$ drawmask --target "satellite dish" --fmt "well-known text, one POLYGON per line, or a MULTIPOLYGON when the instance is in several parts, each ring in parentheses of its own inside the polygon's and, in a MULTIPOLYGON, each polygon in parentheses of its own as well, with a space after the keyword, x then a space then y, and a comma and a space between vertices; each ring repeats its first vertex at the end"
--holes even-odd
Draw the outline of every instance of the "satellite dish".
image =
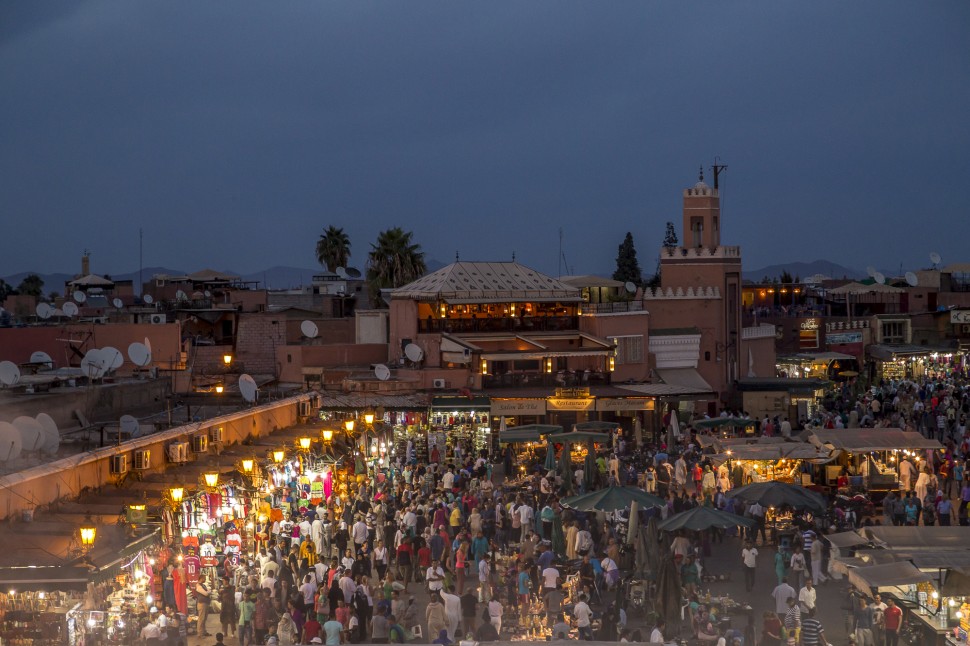
POLYGON ((118 309, 122 309, 123 307, 123 302, 119 297, 118 299, 117 297, 113 299, 112 303, 114 307, 118 309))
POLYGON ((316 338, 319 333, 318 326, 312 321, 308 320, 304 320, 301 324, 301 331, 305 337, 310 338, 316 338))
POLYGON ((105 367, 105 371, 109 371, 116 370, 122 366, 124 362, 124 358, 121 352, 117 349, 111 346, 107 346, 101 349, 102 359, 105 367))
POLYGON ((252 376, 248 374, 243 374, 239 377, 238 384, 240 393, 245 401, 250 402, 255 402, 257 398, 258 388, 256 383, 252 376))
POLYGON ((354 279, 361 277, 361 272, 359 269, 352 267, 347 267, 345 270, 346 277, 354 279))
POLYGON ((77 315, 79 311, 77 305, 73 302, 67 301, 62 306, 62 310, 65 315, 69 317, 73 317, 77 315))
POLYGON ((21 435, 17 428, 8 422, 0 422, 0 462, 3 462, 17 459, 20 455, 22 450, 22 444, 21 435))
POLYGON ((422 360, 423 356, 423 349, 419 346, 413 343, 410 343, 405 347, 404 352, 407 358, 411 361, 416 363, 422 360))
POLYGON ((21 374, 18 366, 12 362, 8 361, 2 361, 0 364, 0 383, 4 386, 12 386, 19 382, 21 374))
POLYGON ((873 278, 877 284, 885 284, 886 280, 886 277, 882 273, 877 271, 873 276, 873 278))
POLYGON ((51 357, 46 352, 40 351, 34 351, 30 357, 29 362, 33 364, 46 364, 53 368, 53 361, 51 357))
POLYGON ((180 301, 184 301, 187 300, 187 296, 185 292, 182 290, 177 290, 176 295, 176 300, 180 301))
POLYGON ((12 424, 20 434, 22 450, 27 451, 38 451, 44 446, 44 433, 42 425, 34 417, 24 416, 19 416, 13 420, 12 424))
POLYGON ((204 293, 204 297, 207 298, 211 298, 212 294, 210 290, 205 290, 204 293))
POLYGON ((934 266, 940 263, 942 259, 941 258, 940 254, 936 252, 932 252, 928 255, 931 262, 932 262, 934 266))
POLYGON ((377 378, 382 381, 386 381, 390 378, 391 374, 390 369, 386 365, 382 364, 377 364, 374 369, 374 373, 377 378))
POLYGON ((47 303, 38 303, 35 309, 35 311, 38 317, 45 320, 50 318, 53 312, 52 307, 47 303))
POLYGON ((339 266, 335 268, 335 273, 340 277, 345 279, 349 277, 345 268, 341 266, 339 266))
POLYGON ((916 274, 910 271, 905 273, 905 279, 907 284, 913 287, 918 286, 918 278, 916 274))
POLYGON ((145 367, 152 361, 151 350, 142 343, 134 342, 128 346, 128 357, 137 367, 145 367))
POLYGON ((144 339, 143 343, 149 351, 150 353, 152 350, 152 345, 150 339, 146 336, 144 339))
POLYGON ((636 286, 633 282, 629 281, 627 281, 624 286, 625 290, 629 293, 632 294, 636 293, 636 286))
POLYGON ((103 376, 106 370, 105 365, 105 359, 102 350, 95 348, 88 351, 81 360, 80 367, 84 375, 91 379, 97 379, 103 376))
POLYGON ((871 266, 867 266, 866 270, 869 277, 874 277, 874 276, 877 272, 877 271, 874 267, 870 265, 871 266))
POLYGON ((36 418, 43 429, 44 439, 44 443, 40 450, 48 454, 55 454, 59 448, 60 438, 60 434, 56 423, 52 417, 46 413, 39 413, 36 418))
POLYGON ((119 422, 120 431, 125 434, 132 435, 138 431, 140 426, 138 421, 133 415, 121 415, 119 422))
POLYGON ((82 291, 74 291, 73 294, 73 298, 77 303, 81 304, 85 303, 87 299, 86 294, 82 291))
POLYGON ((145 294, 142 299, 145 304, 152 304, 154 301, 153 296, 150 294, 145 294))

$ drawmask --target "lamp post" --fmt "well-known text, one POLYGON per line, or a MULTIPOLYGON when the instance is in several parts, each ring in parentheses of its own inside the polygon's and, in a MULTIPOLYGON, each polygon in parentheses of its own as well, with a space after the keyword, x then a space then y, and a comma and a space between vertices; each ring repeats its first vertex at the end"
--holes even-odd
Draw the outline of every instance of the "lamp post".
POLYGON ((285 451, 282 449, 277 449, 272 452, 272 456, 274 463, 278 464, 282 463, 285 457, 285 451))
POLYGON ((233 355, 230 353, 225 353, 223 356, 223 361, 224 365, 228 368, 231 364, 233 360, 233 355))
POLYGON ((93 521, 90 514, 87 514, 81 524, 79 530, 81 543, 85 552, 89 551, 95 542, 97 533, 97 527, 93 521))
POLYGON ((216 471, 211 471, 203 474, 203 478, 206 486, 210 488, 214 488, 218 486, 219 478, 219 473, 216 471))
POLYGON ((308 436, 304 436, 299 438, 298 442, 301 450, 309 452, 312 444, 312 439, 308 436))

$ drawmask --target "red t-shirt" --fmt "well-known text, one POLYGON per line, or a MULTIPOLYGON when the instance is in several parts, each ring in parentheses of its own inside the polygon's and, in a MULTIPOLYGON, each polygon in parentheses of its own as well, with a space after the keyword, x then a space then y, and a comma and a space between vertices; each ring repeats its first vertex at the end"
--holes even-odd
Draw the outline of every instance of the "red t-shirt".
POLYGON ((902 616, 902 610, 897 606, 893 606, 891 607, 887 607, 884 614, 885 629, 895 631, 900 627, 902 616))
POLYGON ((418 563, 420 567, 426 568, 431 565, 431 552, 430 548, 426 544, 419 549, 417 554, 418 558, 418 563))
POLYGON ((305 634, 304 638, 306 643, 309 643, 313 638, 321 636, 321 624, 316 620, 311 617, 304 624, 304 630, 305 634))

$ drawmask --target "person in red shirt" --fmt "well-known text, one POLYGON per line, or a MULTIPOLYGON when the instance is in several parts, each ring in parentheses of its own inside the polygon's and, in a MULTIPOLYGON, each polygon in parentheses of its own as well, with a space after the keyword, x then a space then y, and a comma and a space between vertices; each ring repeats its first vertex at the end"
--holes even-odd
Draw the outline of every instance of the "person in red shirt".
POLYGON ((407 592, 407 587, 413 579, 413 563, 414 553, 410 541, 406 540, 401 543, 396 552, 396 560, 398 567, 399 577, 405 587, 404 591, 407 592))
POLYGON ((886 600, 887 606, 884 612, 884 624, 885 630, 886 646, 898 646, 899 640, 899 634, 903 623, 902 612, 891 597, 886 600))
POLYGON ((424 542, 417 552, 418 568, 418 573, 420 574, 425 572, 431 565, 432 558, 431 550, 427 542, 424 542))
POLYGON ((314 637, 322 637, 322 626, 311 613, 308 617, 303 627, 303 632, 302 639, 300 643, 305 644, 309 644, 314 637))

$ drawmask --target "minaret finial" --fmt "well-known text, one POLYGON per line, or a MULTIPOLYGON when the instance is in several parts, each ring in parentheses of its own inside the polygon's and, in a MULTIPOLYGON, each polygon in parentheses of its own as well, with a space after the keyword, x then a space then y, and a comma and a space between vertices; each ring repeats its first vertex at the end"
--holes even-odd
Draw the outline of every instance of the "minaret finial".
POLYGON ((456 262, 459 262, 460 260, 459 256, 459 252, 456 250, 455 258, 456 262))
POLYGON ((514 250, 513 249, 512 256, 512 262, 515 262, 516 258, 516 255, 514 250))
POLYGON ((704 181, 703 168, 703 166, 700 166, 699 175, 699 181, 702 182, 704 181))

